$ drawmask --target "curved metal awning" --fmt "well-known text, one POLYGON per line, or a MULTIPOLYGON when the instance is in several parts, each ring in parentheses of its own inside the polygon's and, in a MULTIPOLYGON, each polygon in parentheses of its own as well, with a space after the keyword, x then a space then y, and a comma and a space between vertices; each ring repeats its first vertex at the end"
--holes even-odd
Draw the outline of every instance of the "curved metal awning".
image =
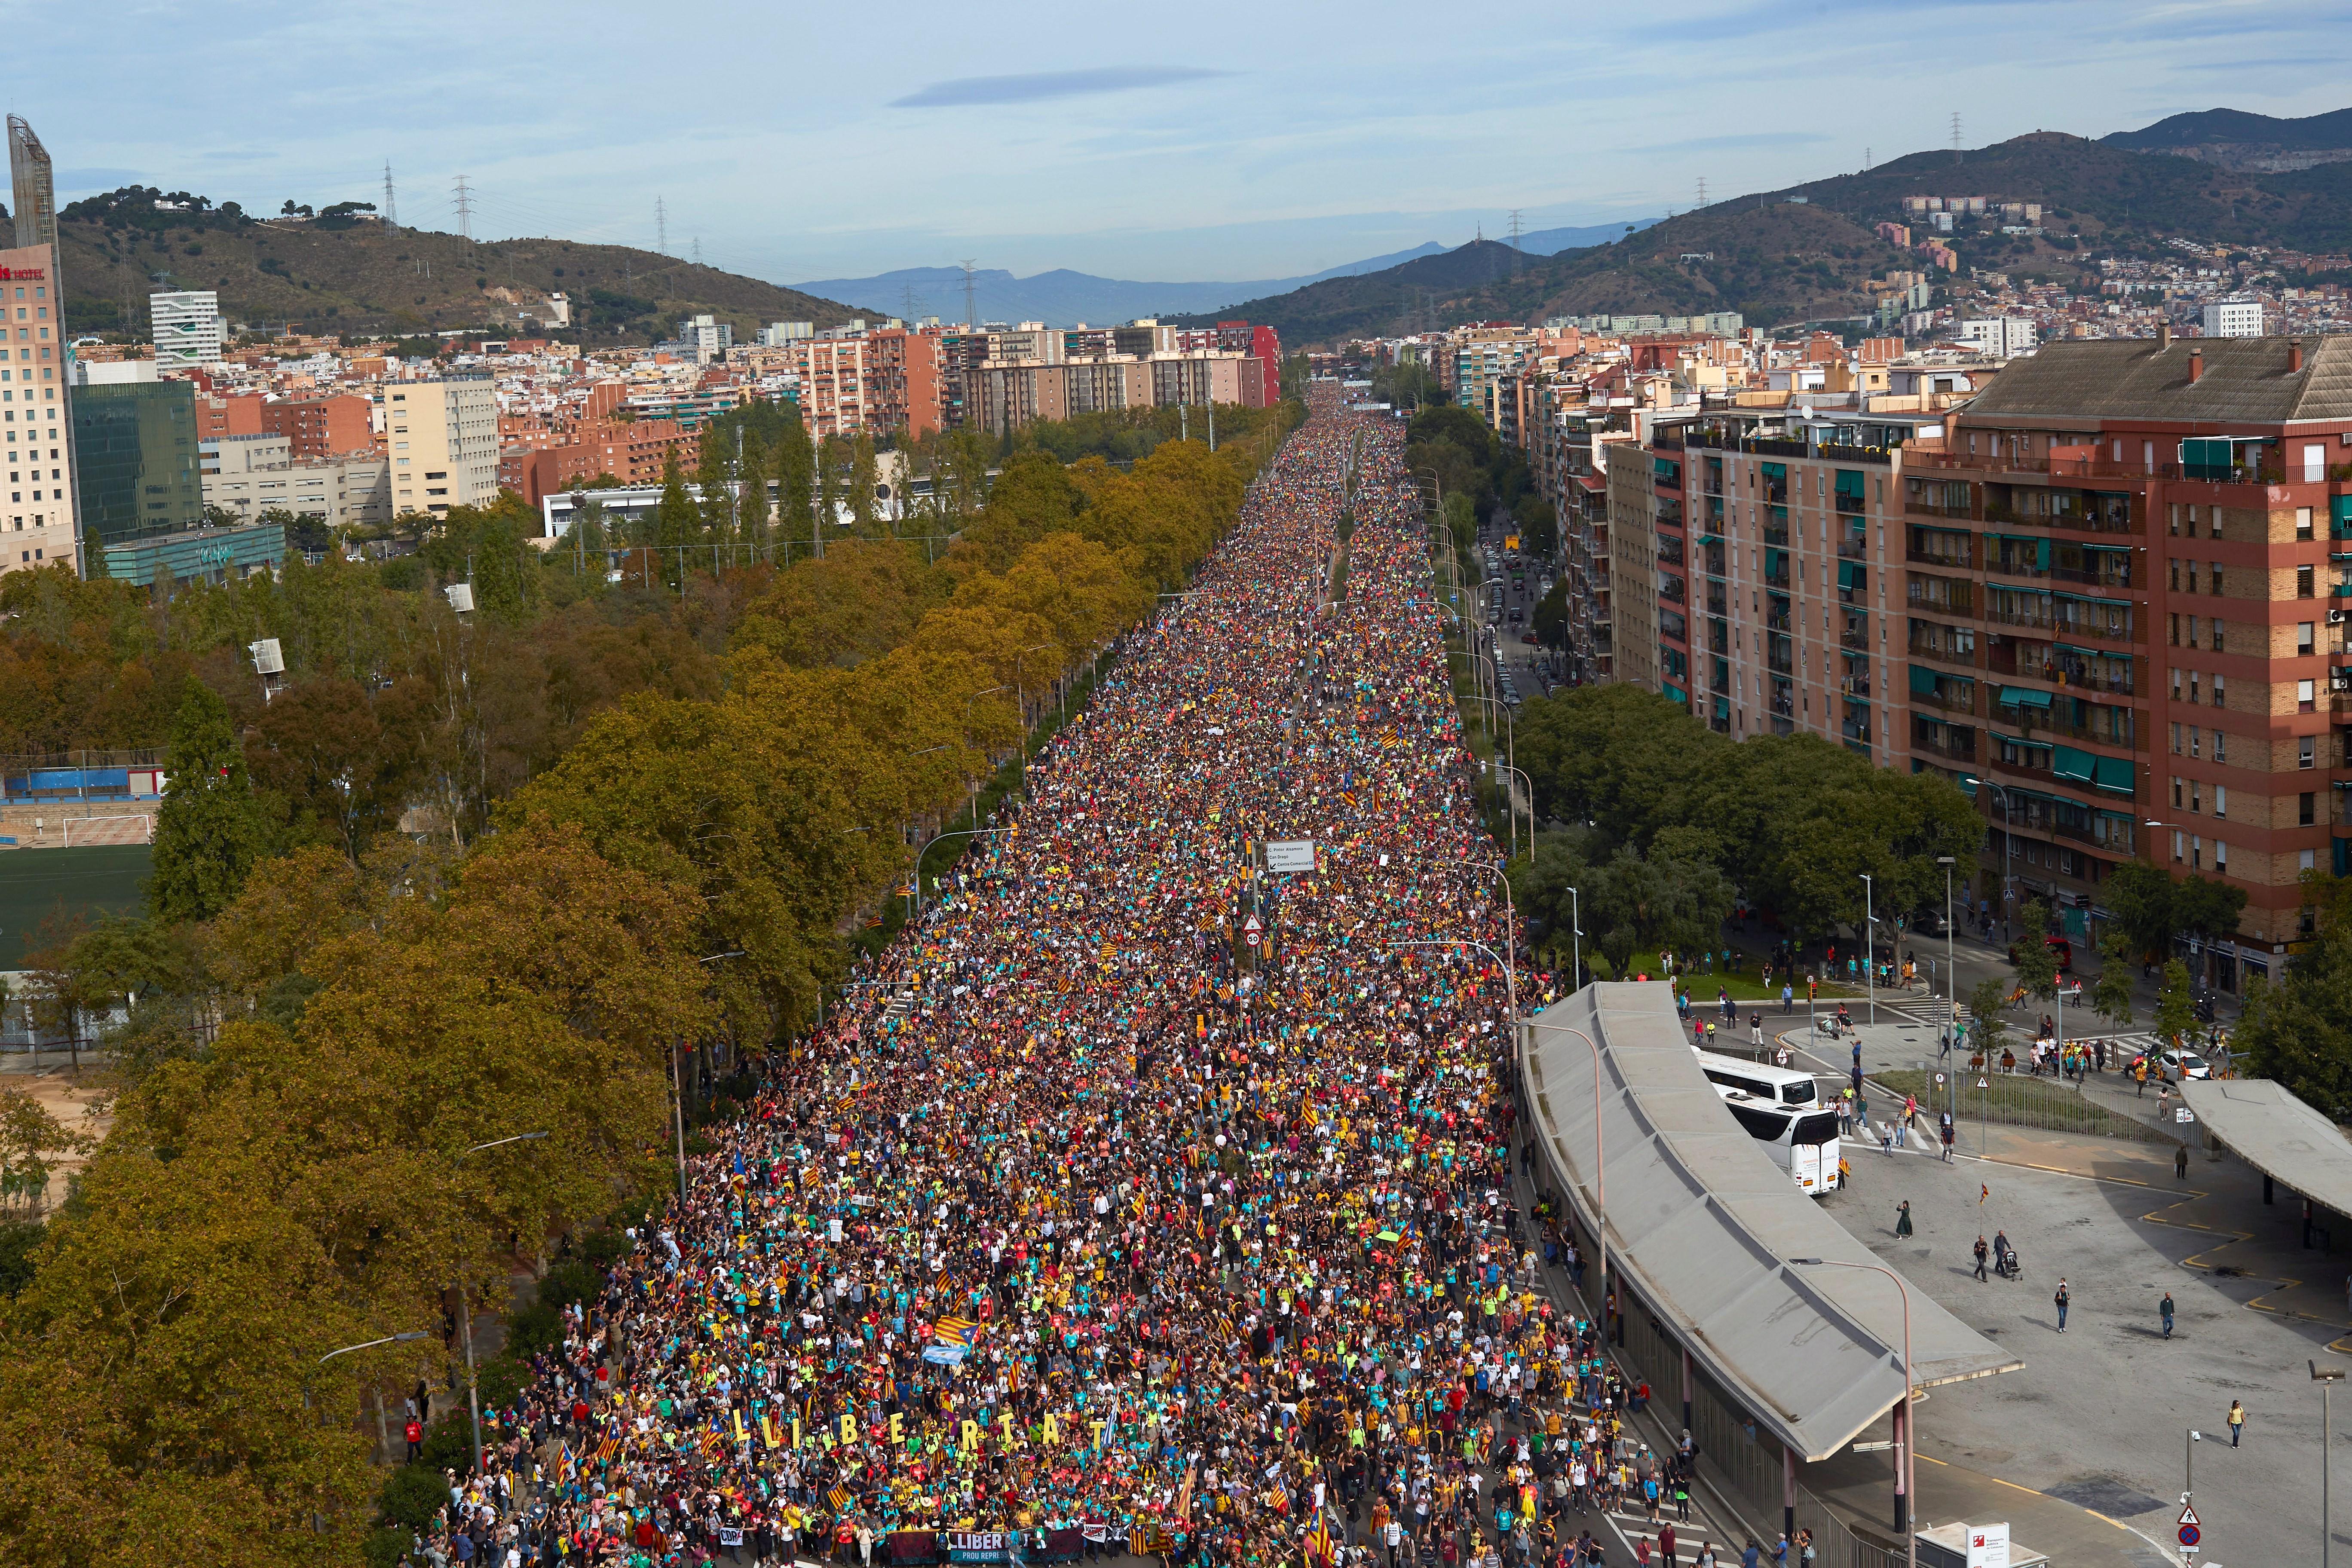
MULTIPOLYGON (((1593 1054, 1562 1026, 1584 1030, 1601 1047, 1607 1229, 1612 1268, 1725 1391, 1789 1448, 1810 1461, 1830 1458, 1903 1399, 1903 1293, 1884 1275, 1850 1268, 1790 1266, 1801 1256, 1877 1265, 1872 1252, 1802 1192, 1731 1116, 1698 1066, 1665 983, 1595 984, 1527 1021, 1521 1067, 1545 1161, 1588 1226, 1595 1208, 1593 1054)), ((2018 1370, 2023 1363, 1961 1322, 1915 1285, 1909 1289, 1914 1383, 1921 1388, 2018 1370)))
POLYGON ((2248 1164, 2300 1194, 2338 1214, 2352 1215, 2352 1144, 2327 1117, 2273 1079, 2187 1079, 2179 1086, 2189 1107, 2211 1133, 2248 1164))

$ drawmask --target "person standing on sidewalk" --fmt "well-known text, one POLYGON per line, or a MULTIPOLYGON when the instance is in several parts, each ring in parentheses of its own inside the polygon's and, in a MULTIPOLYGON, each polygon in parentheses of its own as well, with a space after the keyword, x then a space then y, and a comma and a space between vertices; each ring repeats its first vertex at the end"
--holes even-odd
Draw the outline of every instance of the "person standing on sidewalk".
POLYGON ((1899 1202, 1895 1232, 1897 1238, 1911 1238, 1915 1233, 1908 1200, 1899 1202))
POLYGON ((2185 1143, 2177 1146, 2174 1163, 2177 1180, 2185 1181, 2188 1169, 2188 1156, 2185 1143))
POLYGON ((1948 1163, 1953 1162, 1956 1127, 1952 1114, 1948 1110, 1940 1113, 1940 1131, 1943 1161, 1948 1163))
POLYGON ((2063 1334, 2066 1330, 2066 1321, 2071 1300, 2069 1288, 2065 1278, 2061 1276, 2053 1299, 2057 1315, 2057 1331, 2063 1334))
POLYGON ((2246 1418, 2242 1402, 2233 1398, 2226 1419, 2231 1433, 2231 1445, 2233 1448, 2239 1447, 2242 1430, 2246 1418))
POLYGON ((2175 1305, 2168 1289, 2162 1298, 2159 1309, 2163 1338, 2168 1340, 2173 1336, 2175 1315, 2175 1305))
POLYGON ((1783 1016, 1792 1013, 1793 1004, 1793 988, 1785 977, 1781 988, 1781 1001, 1783 1016))

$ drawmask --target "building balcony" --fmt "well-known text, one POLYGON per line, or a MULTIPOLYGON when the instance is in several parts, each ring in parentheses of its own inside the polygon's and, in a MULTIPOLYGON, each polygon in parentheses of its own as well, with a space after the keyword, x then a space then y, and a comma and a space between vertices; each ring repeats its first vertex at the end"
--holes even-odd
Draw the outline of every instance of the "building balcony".
POLYGON ((1851 626, 1840 633, 1840 645, 1847 648, 1863 649, 1870 647, 1867 626, 1851 626))
POLYGON ((1867 559, 1867 547, 1865 540, 1847 539, 1837 543, 1836 553, 1839 559, 1859 561, 1867 559))
POLYGON ((1906 647, 1910 657, 1954 666, 1973 673, 1979 668, 1973 652, 1958 651, 1945 646, 1914 638, 1906 647))
POLYGON ((1925 753, 1951 761, 1973 764, 1977 762, 1977 749, 1973 733, 1956 733, 1947 731, 1941 738, 1934 738, 1915 730, 1910 747, 1915 753, 1925 753))

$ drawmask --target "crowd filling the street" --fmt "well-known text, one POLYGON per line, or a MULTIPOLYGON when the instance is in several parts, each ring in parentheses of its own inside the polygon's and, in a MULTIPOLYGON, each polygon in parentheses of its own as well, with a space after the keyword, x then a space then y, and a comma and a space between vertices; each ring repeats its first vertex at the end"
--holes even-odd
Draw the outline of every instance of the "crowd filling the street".
POLYGON ((857 973, 823 1028, 771 1058, 756 1099, 688 1167, 685 1196, 651 1222, 493 1426, 483 1471, 452 1478, 457 1530, 431 1556, 499 1562, 889 1561, 1149 1553, 1234 1566, 1378 1558, 1458 1564, 1598 1562, 1591 1509, 1628 1501, 1669 1524, 1691 1457, 1642 1446, 1599 1334, 1542 1287, 1543 1262, 1582 1270, 1554 1200, 1514 1196, 1508 1013, 1514 984, 1548 985, 1505 964, 1513 938, 1451 684, 1423 515, 1393 428, 1346 414, 1318 384, 1310 419, 1255 485, 1239 525, 1184 594, 1127 636, 1095 700, 1029 770, 1024 790, 897 942, 857 973))

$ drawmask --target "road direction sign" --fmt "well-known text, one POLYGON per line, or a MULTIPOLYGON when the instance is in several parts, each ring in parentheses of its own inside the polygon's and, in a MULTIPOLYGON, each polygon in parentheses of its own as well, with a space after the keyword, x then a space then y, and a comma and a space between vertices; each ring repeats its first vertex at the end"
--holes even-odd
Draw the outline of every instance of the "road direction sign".
POLYGON ((1311 840, 1269 840, 1265 845, 1265 867, 1268 871, 1278 873, 1312 873, 1316 868, 1315 841, 1311 840))

